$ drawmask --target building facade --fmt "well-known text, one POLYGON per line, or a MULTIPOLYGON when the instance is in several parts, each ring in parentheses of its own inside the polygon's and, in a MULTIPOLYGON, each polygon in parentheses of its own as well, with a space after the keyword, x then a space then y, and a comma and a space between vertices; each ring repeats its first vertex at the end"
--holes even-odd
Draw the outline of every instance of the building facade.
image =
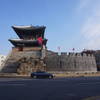
POLYGON ((6 59, 6 56, 4 55, 0 55, 0 69, 1 69, 6 59))

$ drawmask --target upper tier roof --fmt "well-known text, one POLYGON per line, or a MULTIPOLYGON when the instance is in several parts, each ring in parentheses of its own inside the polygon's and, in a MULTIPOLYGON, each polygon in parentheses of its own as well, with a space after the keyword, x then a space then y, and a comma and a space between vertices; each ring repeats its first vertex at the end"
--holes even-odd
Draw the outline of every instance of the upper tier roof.
POLYGON ((44 26, 12 26, 12 27, 17 34, 21 39, 25 39, 26 37, 26 39, 32 37, 30 36, 35 37, 37 36, 35 35, 39 35, 43 37, 44 39, 44 32, 46 27, 44 26))

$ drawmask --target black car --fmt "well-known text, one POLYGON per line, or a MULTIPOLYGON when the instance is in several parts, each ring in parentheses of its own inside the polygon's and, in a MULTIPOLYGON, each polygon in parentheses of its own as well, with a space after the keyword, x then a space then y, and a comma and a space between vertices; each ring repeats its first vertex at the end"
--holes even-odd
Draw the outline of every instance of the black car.
POLYGON ((53 78, 54 76, 50 73, 48 73, 44 71, 38 71, 36 72, 32 72, 31 75, 32 78, 53 78))

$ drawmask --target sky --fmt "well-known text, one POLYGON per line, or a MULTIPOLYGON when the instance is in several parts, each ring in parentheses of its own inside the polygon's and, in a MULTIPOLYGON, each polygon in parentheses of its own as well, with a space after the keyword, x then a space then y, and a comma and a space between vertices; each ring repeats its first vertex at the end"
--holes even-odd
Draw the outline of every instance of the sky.
POLYGON ((0 54, 8 55, 7 54, 11 51, 13 46, 8 40, 9 39, 14 38, 18 38, 18 37, 11 27, 11 26, 16 25, 37 25, 41 26, 42 25, 46 26, 45 35, 45 36, 48 40, 47 47, 48 49, 54 51, 58 51, 58 47, 60 47, 60 51, 63 52, 71 52, 73 47, 74 49, 75 47, 75 52, 79 52, 83 50, 84 49, 95 50, 99 50, 100 48, 100 0, 0 0, 0 54))

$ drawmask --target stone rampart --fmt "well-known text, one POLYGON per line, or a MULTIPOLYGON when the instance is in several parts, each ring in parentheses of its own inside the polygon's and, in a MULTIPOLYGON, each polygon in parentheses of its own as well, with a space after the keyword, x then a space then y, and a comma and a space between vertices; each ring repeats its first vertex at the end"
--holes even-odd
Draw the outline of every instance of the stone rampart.
POLYGON ((97 70, 95 58, 93 55, 82 53, 84 54, 78 53, 61 53, 61 55, 60 55, 56 52, 49 51, 47 50, 45 59, 41 59, 41 51, 20 51, 18 52, 14 50, 12 50, 11 54, 5 63, 4 67, 2 68, 1 72, 6 73, 17 73, 15 72, 22 73, 30 73, 37 70, 37 69, 49 71, 58 71, 75 72, 96 72, 97 70))
POLYGON ((52 51, 47 51, 47 55, 45 60, 47 69, 49 71, 69 71, 76 72, 74 71, 79 72, 84 72, 82 71, 87 72, 96 72, 97 70, 95 58, 92 54, 91 55, 89 54, 82 53, 84 54, 78 53, 67 53, 69 54, 65 53, 61 53, 61 55, 58 55, 58 53, 50 52, 52 51))

